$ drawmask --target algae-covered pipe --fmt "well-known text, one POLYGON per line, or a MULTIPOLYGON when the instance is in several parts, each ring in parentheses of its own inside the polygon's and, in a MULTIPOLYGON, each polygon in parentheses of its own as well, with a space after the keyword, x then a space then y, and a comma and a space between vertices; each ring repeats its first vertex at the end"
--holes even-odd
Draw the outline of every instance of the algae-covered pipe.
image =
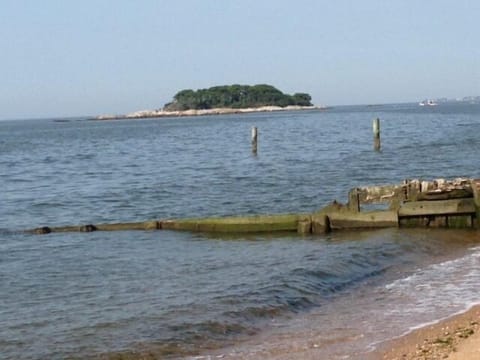
POLYGON ((300 234, 320 234, 327 233, 332 229, 365 228, 369 227, 374 228, 396 226, 396 212, 393 220, 391 215, 386 221, 383 211, 377 214, 353 212, 343 205, 334 202, 320 211, 312 214, 290 214, 262 215, 238 217, 194 218, 139 222, 104 224, 92 224, 76 226, 50 227, 46 226, 26 231, 35 234, 45 234, 59 232, 81 232, 104 231, 151 230, 169 230, 214 233, 231 233, 296 232, 300 234))
POLYGON ((264 232, 287 231, 297 231, 300 215, 294 214, 286 215, 264 215, 241 217, 209 218, 203 219, 187 219, 162 221, 162 229, 195 231, 206 232, 235 232, 239 233, 246 232, 264 232))
POLYGON ((55 227, 42 227, 26 231, 33 234, 46 234, 54 232, 90 232, 94 231, 157 230, 169 230, 214 233, 230 233, 295 232, 302 234, 321 234, 336 230, 385 228, 403 226, 433 226, 437 223, 446 227, 467 228, 478 226, 480 205, 480 180, 475 187, 475 198, 470 198, 430 201, 417 201, 405 202, 397 209, 377 211, 364 211, 352 210, 351 206, 347 206, 334 202, 317 212, 310 214, 292 214, 262 215, 238 217, 199 218, 163 220, 152 220, 144 222, 136 222, 55 227), (420 220, 424 218, 429 218, 426 223, 420 220))
POLYGON ((98 224, 96 225, 92 224, 73 226, 51 227, 45 226, 26 231, 27 233, 38 234, 44 234, 66 232, 82 232, 105 231, 113 231, 136 230, 154 230, 161 229, 161 223, 157 221, 148 221, 144 222, 117 223, 107 224, 98 224))
POLYGON ((304 221, 311 222, 309 215, 287 214, 281 214, 279 215, 263 215, 239 217, 199 218, 154 221, 106 224, 93 224, 74 226, 52 227, 45 226, 26 231, 29 233, 38 234, 46 234, 54 232, 77 232, 110 231, 145 230, 176 230, 206 232, 228 232, 237 233, 258 232, 299 231, 299 223, 302 219, 302 229, 306 229, 305 232, 311 228, 311 225, 306 225, 304 221))

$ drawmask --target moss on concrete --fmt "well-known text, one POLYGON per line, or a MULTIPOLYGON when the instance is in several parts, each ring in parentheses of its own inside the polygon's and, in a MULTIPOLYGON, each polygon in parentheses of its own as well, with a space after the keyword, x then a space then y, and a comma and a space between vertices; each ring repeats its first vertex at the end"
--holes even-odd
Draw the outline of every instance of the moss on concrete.
POLYGON ((331 229, 344 229, 367 228, 373 228, 398 227, 398 217, 396 211, 371 211, 369 212, 334 212, 327 214, 330 221, 331 229))
POLYGON ((285 215, 263 215, 244 217, 207 218, 205 219, 182 219, 161 221, 161 229, 176 230, 197 231, 204 232, 230 232, 234 233, 243 232, 263 232, 286 231, 297 231, 298 223, 300 217, 304 218, 306 216, 294 214, 289 214, 285 215))
POLYGON ((428 219, 427 219, 423 217, 404 217, 399 219, 399 226, 402 227, 410 228, 421 227, 425 227, 427 223, 428 219))
POLYGON ((317 234, 323 234, 327 233, 331 231, 330 222, 330 221, 327 214, 323 213, 312 214, 312 233, 317 234))
POLYGON ((299 216, 298 220, 297 229, 297 233, 302 234, 311 234, 312 232, 312 216, 308 215, 309 216, 305 215, 306 216, 299 216))
POLYGON ((145 222, 141 222, 123 223, 105 224, 101 224, 97 225, 97 230, 104 231, 111 231, 134 230, 155 230, 160 229, 159 222, 155 221, 149 221, 145 222))
POLYGON ((448 227, 451 228, 461 229, 462 228, 471 228, 473 225, 472 220, 472 216, 470 215, 466 215, 462 216, 449 216, 448 219, 448 227))

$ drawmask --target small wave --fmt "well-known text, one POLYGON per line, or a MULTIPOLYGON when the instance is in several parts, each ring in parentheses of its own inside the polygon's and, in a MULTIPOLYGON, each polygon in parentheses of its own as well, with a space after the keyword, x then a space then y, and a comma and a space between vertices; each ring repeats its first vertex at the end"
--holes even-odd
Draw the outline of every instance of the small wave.
POLYGON ((298 314, 320 306, 326 302, 330 301, 332 297, 340 295, 344 291, 356 286, 369 279, 380 276, 389 269, 390 265, 369 262, 364 259, 364 261, 356 261, 352 260, 346 264, 342 264, 333 271, 327 271, 323 269, 314 269, 296 268, 284 276, 276 276, 271 279, 272 284, 267 285, 250 292, 217 298, 221 302, 231 307, 235 307, 235 311, 228 311, 222 314, 227 318, 235 319, 243 323, 252 324, 260 324, 266 320, 274 318, 288 317, 292 314, 298 314))
MULTIPOLYGON (((128 351, 121 348, 98 353, 98 352, 88 355, 82 355, 81 359, 139 359, 143 358, 152 359, 176 359, 199 354, 202 351, 216 349, 236 340, 241 336, 251 336, 255 334, 255 329, 249 328, 237 323, 214 321, 204 321, 206 322, 191 323, 187 322, 162 328, 163 336, 157 334, 155 340, 147 339, 128 345, 128 351)), ((103 327, 118 326, 114 323, 102 324, 103 327)), ((76 358, 74 354, 72 358, 76 358)))
POLYGON ((399 339, 417 330, 430 326, 435 325, 445 320, 454 316, 462 314, 468 311, 474 307, 480 305, 480 301, 476 301, 478 302, 473 302, 467 303, 465 307, 455 312, 449 314, 442 317, 436 318, 435 320, 423 322, 409 327, 407 330, 400 334, 378 341, 376 341, 367 345, 367 351, 370 352, 376 350, 380 344, 388 342, 399 339))
POLYGON ((475 259, 480 257, 480 247, 472 247, 469 254, 463 257, 432 265, 425 269, 420 269, 409 276, 395 281, 385 286, 387 289, 391 290, 405 288, 409 286, 420 286, 431 281, 432 281, 445 282, 440 279, 442 275, 454 276, 456 272, 460 272, 464 271, 473 275, 480 271, 474 267, 467 267, 467 265, 473 265, 472 263, 475 259), (426 282, 427 278, 430 281, 426 282))
POLYGON ((409 276, 395 281, 385 286, 388 296, 398 301, 386 311, 387 316, 397 317, 402 316, 411 316, 416 318, 418 323, 410 327, 408 332, 424 325, 466 310, 474 304, 478 304, 478 287, 480 283, 480 248, 476 247, 471 249, 470 253, 462 257, 429 266, 423 269, 419 269, 409 276), (405 308, 404 304, 415 304, 405 308))

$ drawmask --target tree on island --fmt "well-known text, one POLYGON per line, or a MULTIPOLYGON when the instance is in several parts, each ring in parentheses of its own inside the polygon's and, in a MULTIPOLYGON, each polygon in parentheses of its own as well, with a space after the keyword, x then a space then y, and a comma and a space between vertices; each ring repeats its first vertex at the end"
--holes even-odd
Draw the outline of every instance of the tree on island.
POLYGON ((193 109, 198 110, 202 109, 223 108, 255 108, 265 106, 276 106, 285 107, 290 105, 305 106, 312 106, 310 94, 304 93, 296 93, 292 95, 285 94, 271 85, 262 84, 253 86, 237 84, 233 85, 217 86, 206 89, 193 90, 189 89, 179 91, 174 97, 174 100, 164 106, 164 111, 180 111, 193 109))

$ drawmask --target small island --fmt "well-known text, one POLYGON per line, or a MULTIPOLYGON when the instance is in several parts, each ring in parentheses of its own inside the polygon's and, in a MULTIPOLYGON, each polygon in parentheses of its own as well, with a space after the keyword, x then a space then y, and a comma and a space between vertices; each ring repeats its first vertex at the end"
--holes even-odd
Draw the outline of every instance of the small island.
POLYGON ((236 85, 213 86, 207 89, 201 89, 195 90, 187 89, 179 91, 173 98, 173 102, 166 103, 162 109, 152 110, 143 110, 124 115, 102 115, 95 118, 98 120, 121 119, 157 117, 193 116, 206 115, 233 114, 257 112, 316 109, 325 109, 322 107, 315 107, 311 102, 311 96, 306 93, 285 94, 273 86, 265 84, 253 85, 236 85))
POLYGON ((304 93, 296 93, 292 95, 285 94, 271 85, 262 84, 253 86, 245 85, 217 86, 206 89, 201 89, 194 91, 190 89, 180 91, 174 97, 174 101, 163 106, 165 111, 199 110, 217 108, 257 108, 267 106, 276 106, 280 107, 293 106, 312 106, 311 101, 311 95, 304 93))

